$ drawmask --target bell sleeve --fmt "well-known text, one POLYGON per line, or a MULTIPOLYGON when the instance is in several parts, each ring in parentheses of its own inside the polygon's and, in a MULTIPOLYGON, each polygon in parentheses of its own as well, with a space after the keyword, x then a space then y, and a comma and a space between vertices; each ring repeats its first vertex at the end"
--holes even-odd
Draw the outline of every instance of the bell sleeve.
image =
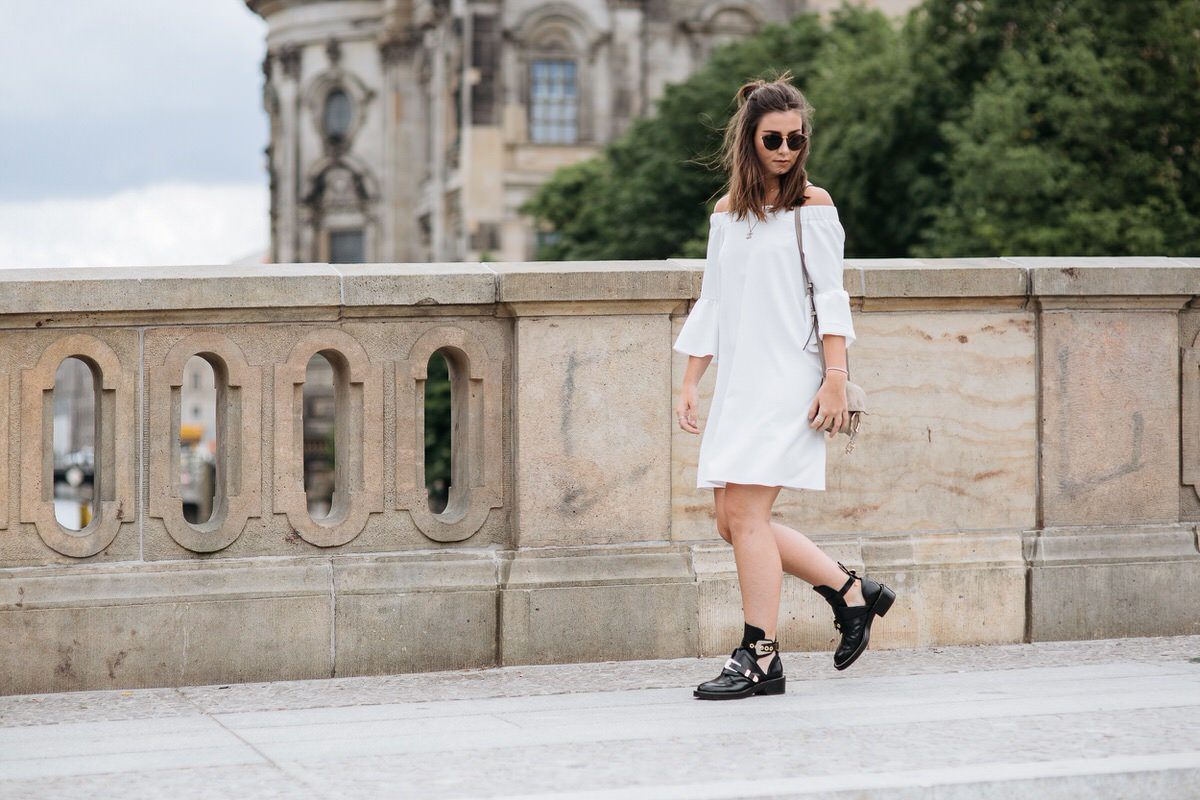
MULTIPOLYGON (((806 265, 813 285, 813 298, 818 319, 817 325, 822 338, 826 335, 840 335, 845 337, 845 344, 848 349, 856 337, 850 311, 849 294, 843 288, 843 264, 845 233, 834 209, 831 213, 819 214, 804 222, 803 235, 806 265)), ((811 335, 804 349, 819 354, 817 336, 811 335)), ((814 208, 835 208, 831 206, 815 206, 814 208)))
POLYGON ((692 307, 673 346, 674 351, 694 356, 713 356, 712 362, 717 362, 720 283, 720 268, 718 256, 723 239, 725 225, 724 215, 714 215, 710 216, 710 227, 706 259, 700 295, 692 307))

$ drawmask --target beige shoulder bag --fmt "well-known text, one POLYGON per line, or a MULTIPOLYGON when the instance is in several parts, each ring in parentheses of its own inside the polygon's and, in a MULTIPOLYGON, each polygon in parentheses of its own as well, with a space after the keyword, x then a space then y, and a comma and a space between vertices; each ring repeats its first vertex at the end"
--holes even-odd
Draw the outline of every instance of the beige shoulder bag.
MULTIPOLYGON (((849 416, 848 424, 840 428, 838 432, 849 436, 845 451, 848 455, 853 451, 862 416, 867 413, 865 393, 859 385, 849 380, 849 356, 847 351, 847 369, 846 392, 849 416)), ((813 286, 807 269, 803 246, 801 218, 798 205, 794 210, 794 220, 797 240, 800 251, 803 274, 808 294, 812 322, 810 334, 816 333, 818 340, 818 352, 820 356, 823 379, 826 371, 823 347, 818 328, 818 320, 816 311, 813 286)))

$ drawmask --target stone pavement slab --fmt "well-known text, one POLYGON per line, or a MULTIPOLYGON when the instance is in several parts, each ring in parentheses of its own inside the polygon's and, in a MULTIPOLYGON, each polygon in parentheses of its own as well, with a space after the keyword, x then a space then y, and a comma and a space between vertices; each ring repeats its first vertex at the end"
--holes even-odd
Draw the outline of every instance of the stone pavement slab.
POLYGON ((788 682, 785 695, 713 703, 692 698, 692 687, 718 673, 724 658, 527 666, 376 677, 183 688, 0 697, 0 797, 353 798, 625 798, 830 797, 965 798, 1200 797, 1200 636, 869 651, 848 671, 834 671, 830 653, 783 653, 788 682))

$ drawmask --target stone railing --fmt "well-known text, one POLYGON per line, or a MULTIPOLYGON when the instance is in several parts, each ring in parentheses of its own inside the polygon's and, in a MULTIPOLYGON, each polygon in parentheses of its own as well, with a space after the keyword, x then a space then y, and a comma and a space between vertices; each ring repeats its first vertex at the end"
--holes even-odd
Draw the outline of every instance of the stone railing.
MULTIPOLYGON (((698 437, 675 428, 672 411, 686 359, 670 348, 701 282, 702 261, 361 265, 0 271, 0 453, 0 616, 2 693, 356 675, 509 664, 722 654, 737 644, 742 618, 732 551, 715 533, 710 492, 694 489, 698 437), (72 355, 89 364, 97 386, 95 517, 83 531, 67 531, 56 521, 52 498, 50 395, 59 363, 72 355), (193 526, 181 514, 178 431, 182 367, 195 354, 211 363, 218 388, 218 489, 212 520, 193 526), (329 518, 313 521, 305 504, 299 418, 305 365, 318 352, 332 364, 337 398, 337 494, 329 518), (432 514, 425 497, 423 393, 427 360, 439 350, 449 362, 455 414, 451 497, 445 512, 432 514)), ((1200 577, 1200 259, 1004 259, 847 261, 844 281, 856 308, 851 374, 867 391, 871 410, 852 456, 830 446, 827 492, 783 491, 776 515, 850 566, 861 565, 900 593, 896 608, 872 635, 872 648, 1200 632, 1188 587, 1200 577)), ((787 576, 779 632, 785 649, 831 649, 835 634, 825 602, 802 581, 787 576)), ((716 370, 712 366, 701 384, 702 423, 716 370)))

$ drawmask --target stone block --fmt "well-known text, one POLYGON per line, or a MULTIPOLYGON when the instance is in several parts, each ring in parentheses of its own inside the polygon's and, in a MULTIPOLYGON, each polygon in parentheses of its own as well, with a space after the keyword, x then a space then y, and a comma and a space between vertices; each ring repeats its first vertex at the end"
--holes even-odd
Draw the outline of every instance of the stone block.
POLYGON ((1051 529, 1029 533, 1026 546, 1030 569, 1029 631, 1031 641, 1092 639, 1200 634, 1200 617, 1196 613, 1193 588, 1200 583, 1200 531, 1194 524, 1051 529))
POLYGON ((333 267, 343 278, 343 305, 350 314, 385 313, 392 315, 429 315, 437 306, 458 305, 490 305, 497 300, 497 278, 495 272, 484 263, 450 263, 372 264, 338 264, 333 267))
POLYGON ((437 590, 428 592, 351 595, 339 596, 336 603, 335 622, 336 628, 335 675, 340 676, 391 674, 490 667, 497 663, 496 591, 457 591, 437 590))
POLYGON ((1171 522, 1178 520, 1180 473, 1179 453, 1180 427, 1178 324, 1175 312, 1148 310, 1043 311, 1041 351, 1042 425, 1040 482, 1045 526, 1171 522))
POLYGON ((393 557, 334 558, 335 612, 335 667, 338 676, 400 673, 485 667, 497 664, 497 572, 495 560, 487 554, 454 554, 450 552, 393 557))
MULTIPOLYGON (((960 302, 972 298, 990 298, 993 303, 999 298, 1024 298, 1028 291, 1028 274, 1024 268, 999 258, 937 258, 933 259, 846 259, 846 267, 861 273, 863 284, 862 292, 864 308, 873 309, 877 302, 888 302, 903 298, 952 298, 960 302)), ((844 280, 847 291, 854 295, 848 273, 844 280)))
POLYGON ((671 326, 666 315, 520 317, 516 321, 516 357, 521 376, 515 385, 517 476, 517 540, 521 546, 663 540, 670 536, 670 426, 672 419, 671 362, 663 346, 671 326))
POLYGON ((1194 295, 1200 283, 1200 264, 1189 264, 1187 260, 1153 256, 1093 256, 1089 257, 1072 256, 1068 257, 1011 257, 1004 259, 1029 270, 1031 294, 1040 297, 1064 296, 1069 297, 1106 297, 1123 298, 1120 303, 1126 306, 1132 297, 1152 301, 1161 296, 1169 297, 1194 295))
POLYGON ((563 663, 589 661, 685 657, 697 654, 697 595, 685 552, 632 547, 613 554, 594 550, 543 551, 537 554, 519 554, 503 566, 500 598, 501 664, 563 663))
POLYGON ((336 308, 341 302, 340 278, 336 270, 325 264, 257 264, 247 265, 59 268, 55 269, 0 269, 0 315, 14 314, 47 317, 50 325, 69 324, 71 318, 88 325, 94 322, 78 315, 108 312, 148 312, 155 315, 181 311, 216 311, 233 308, 269 309, 273 314, 301 309, 310 314, 317 308, 336 308))
POLYGON ((669 261, 630 261, 511 262, 488 263, 498 274, 499 285, 498 300, 505 303, 521 303, 558 301, 571 303, 606 301, 668 300, 677 302, 693 296, 693 271, 669 261))
POLYGON ((329 677, 332 669, 329 565, 317 563, 289 564, 277 563, 252 565, 90 565, 76 569, 48 568, 0 571, 0 694, 185 685, 329 677))

